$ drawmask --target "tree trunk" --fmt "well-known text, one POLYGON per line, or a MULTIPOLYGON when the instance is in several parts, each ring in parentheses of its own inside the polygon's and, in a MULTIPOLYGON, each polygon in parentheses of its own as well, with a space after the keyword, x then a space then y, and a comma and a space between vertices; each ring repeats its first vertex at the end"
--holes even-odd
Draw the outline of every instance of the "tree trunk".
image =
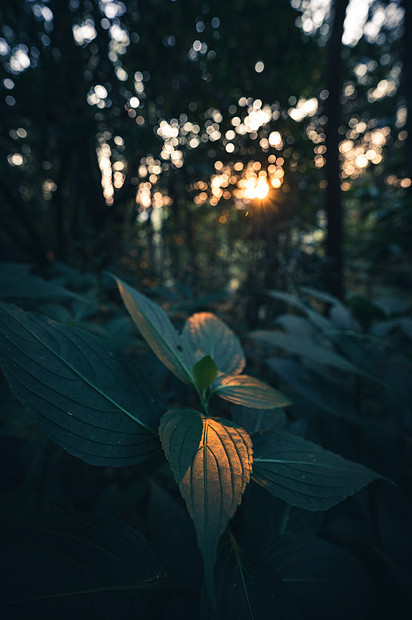
POLYGON ((46 265, 52 263, 54 259, 53 252, 46 246, 41 234, 29 214, 26 206, 16 190, 17 182, 13 185, 13 174, 2 165, 0 168, 0 196, 3 195, 7 204, 8 202, 16 219, 21 222, 22 228, 27 234, 27 239, 22 239, 17 230, 19 229, 14 230, 15 225, 15 221, 8 222, 8 216, 2 215, 6 219, 2 226, 6 229, 9 229, 9 236, 18 242, 19 246, 29 253, 32 260, 41 265, 46 265))
POLYGON ((405 129, 407 131, 406 148, 406 173, 409 178, 412 178, 412 8, 410 0, 402 0, 402 5, 405 12, 404 18, 403 53, 403 75, 404 93, 406 102, 407 114, 407 119, 405 129))
POLYGON ((325 169, 327 185, 325 210, 327 219, 326 254, 328 260, 326 280, 329 291, 338 298, 342 298, 344 294, 343 273, 343 212, 341 199, 340 178, 339 144, 340 138, 338 129, 341 119, 341 108, 340 97, 342 80, 341 67, 342 38, 345 15, 349 0, 333 0, 331 8, 332 14, 332 26, 327 51, 326 87, 329 92, 325 105, 325 112, 327 116, 326 135, 326 164, 325 169))
POLYGON ((56 205, 56 230, 57 246, 56 251, 61 259, 80 258, 87 264, 92 260, 100 263, 102 258, 107 263, 108 244, 111 240, 110 209, 106 204, 102 193, 100 172, 96 151, 96 128, 94 114, 87 102, 88 83, 84 78, 84 62, 81 49, 75 44, 72 33, 73 17, 68 4, 57 0, 51 0, 50 5, 54 14, 54 29, 52 35, 52 44, 61 52, 53 66, 56 77, 51 87, 53 91, 48 104, 49 124, 53 124, 55 133, 61 137, 59 150, 61 175, 54 198, 56 205))

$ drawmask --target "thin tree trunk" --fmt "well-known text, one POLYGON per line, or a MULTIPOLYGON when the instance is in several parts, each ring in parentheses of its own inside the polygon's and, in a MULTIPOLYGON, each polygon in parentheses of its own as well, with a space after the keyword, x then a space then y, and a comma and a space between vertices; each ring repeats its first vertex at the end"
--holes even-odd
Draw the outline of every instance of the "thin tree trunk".
MULTIPOLYGON (((21 245, 29 251, 33 260, 42 265, 51 263, 54 259, 54 255, 50 249, 46 247, 43 239, 40 233, 36 227, 27 211, 26 206, 18 194, 15 188, 11 187, 6 171, 0 170, 0 189, 6 200, 13 208, 14 213, 22 225, 28 236, 28 243, 23 242, 21 245)), ((17 235, 10 234, 15 240, 17 235)))
POLYGON ((340 178, 339 144, 340 138, 338 129, 341 121, 341 106, 340 99, 342 80, 341 67, 342 38, 345 15, 349 0, 333 0, 331 10, 333 15, 331 32, 327 52, 326 87, 329 92, 325 105, 325 111, 328 119, 326 127, 326 164, 325 169, 327 185, 325 209, 327 220, 326 255, 328 259, 327 276, 327 285, 330 292, 339 298, 343 297, 344 293, 343 272, 343 212, 341 199, 340 178))
POLYGON ((94 114, 87 103, 86 97, 89 86, 83 75, 83 66, 82 51, 74 42, 72 31, 73 16, 67 3, 50 0, 50 5, 54 14, 54 29, 52 35, 52 44, 62 53, 54 69, 56 77, 53 86, 53 97, 49 106, 49 116, 56 133, 61 136, 59 154, 60 158, 61 178, 54 196, 56 207, 56 226, 57 248, 60 258, 81 257, 86 263, 90 263, 91 257, 98 262, 102 257, 106 264, 111 231, 110 221, 111 209, 105 204, 100 181, 101 177, 97 159, 94 114))
POLYGON ((403 76, 404 92, 407 110, 407 119, 405 129, 407 131, 406 148, 406 174, 412 179, 412 8, 410 0, 402 0, 402 4, 405 12, 404 18, 403 53, 403 76))
POLYGON ((184 215, 185 239, 189 260, 186 264, 185 276, 187 280, 187 282, 196 293, 196 290, 198 282, 197 248, 195 236, 195 228, 193 218, 193 214, 190 202, 186 200, 183 193, 181 197, 184 205, 184 215))

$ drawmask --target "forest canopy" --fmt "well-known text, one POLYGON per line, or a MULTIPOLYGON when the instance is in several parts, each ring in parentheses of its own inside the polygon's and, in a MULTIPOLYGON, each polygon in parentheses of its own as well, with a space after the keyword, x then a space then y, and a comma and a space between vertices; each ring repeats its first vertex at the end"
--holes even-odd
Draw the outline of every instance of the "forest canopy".
POLYGON ((1 6, 1 160, 0 187, 3 209, 3 253, 48 263, 56 258, 96 269, 115 263, 150 280, 200 282, 207 266, 235 287, 247 277, 249 254, 255 251, 261 285, 291 288, 304 280, 342 295, 344 278, 358 286, 379 281, 383 271, 404 287, 410 258, 408 209, 412 176, 410 119, 411 89, 409 10, 408 2, 300 0, 215 2, 169 1, 7 1, 1 6))

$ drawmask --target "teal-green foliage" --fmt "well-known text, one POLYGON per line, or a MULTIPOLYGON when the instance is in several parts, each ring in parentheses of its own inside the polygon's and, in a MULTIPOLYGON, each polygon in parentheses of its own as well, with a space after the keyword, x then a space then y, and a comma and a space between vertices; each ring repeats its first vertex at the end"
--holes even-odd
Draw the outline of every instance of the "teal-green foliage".
MULTIPOLYGON (((115 279, 128 312, 151 350, 189 391, 190 407, 160 393, 149 373, 131 357, 120 352, 113 343, 84 329, 94 299, 84 301, 81 313, 78 298, 70 293, 70 278, 59 284, 59 295, 69 299, 78 311, 77 319, 57 321, 8 303, 17 296, 27 308, 31 292, 25 301, 24 283, 19 282, 19 296, 8 289, 1 307, 0 361, 8 384, 35 423, 53 441, 70 454, 94 466, 117 467, 148 463, 151 472, 162 466, 162 448, 193 521, 204 567, 203 614, 211 618, 233 600, 234 609, 243 609, 241 617, 264 618, 280 595, 286 608, 278 618, 300 618, 297 600, 286 591, 280 575, 256 584, 250 570, 261 562, 243 550, 231 523, 246 490, 252 485, 254 494, 263 486, 274 515, 283 513, 277 535, 284 533, 292 510, 325 511, 381 475, 305 439, 283 412, 294 401, 259 378, 243 373, 247 362, 239 339, 221 319, 209 312, 198 312, 188 318, 179 333, 161 307, 120 279, 115 279), (221 567, 218 553, 223 553, 224 563, 221 567), (233 405, 233 410, 216 396, 233 405)), ((123 575, 116 574, 105 556, 115 544, 118 557, 130 557, 130 545, 135 547, 139 566, 146 565, 151 552, 140 536, 114 521, 88 517, 82 526, 82 516, 68 512, 51 517, 18 519, 9 523, 2 536, 12 536, 4 561, 15 566, 20 556, 28 576, 37 562, 43 562, 46 573, 60 574, 64 587, 54 577, 49 580, 29 579, 27 584, 12 579, 13 587, 4 590, 2 603, 7 614, 42 609, 46 615, 70 599, 70 613, 85 609, 91 596, 100 606, 107 598, 122 601, 126 594, 133 609, 152 610, 150 593, 157 592, 165 602, 181 590, 151 561, 149 573, 133 571, 133 561, 123 575), (77 561, 74 552, 66 552, 79 532, 76 551, 82 558, 84 577, 70 577, 70 561, 77 561), (97 547, 90 546, 94 535, 97 547)), ((319 377, 321 368, 345 378, 354 376, 373 381, 373 372, 356 347, 364 343, 357 331, 351 331, 349 339, 328 319, 298 300, 273 293, 305 313, 307 318, 284 314, 277 321, 285 330, 258 331, 250 336, 293 355, 282 361, 305 372, 305 362, 298 364, 298 357, 308 361, 311 373, 319 377)), ((326 400, 325 408, 353 422, 351 412, 327 405, 327 392, 305 392, 303 379, 292 375, 286 391, 309 401, 326 400)), ((45 297, 53 297, 56 289, 52 281, 42 284, 45 297)), ((334 301, 340 320, 352 321, 345 308, 334 301)), ((282 376, 281 357, 268 362, 282 376)), ((30 273, 26 270, 27 289, 30 293, 30 273)), ((245 510, 254 509, 247 501, 245 510)), ((188 595, 182 583, 182 596, 188 595)))

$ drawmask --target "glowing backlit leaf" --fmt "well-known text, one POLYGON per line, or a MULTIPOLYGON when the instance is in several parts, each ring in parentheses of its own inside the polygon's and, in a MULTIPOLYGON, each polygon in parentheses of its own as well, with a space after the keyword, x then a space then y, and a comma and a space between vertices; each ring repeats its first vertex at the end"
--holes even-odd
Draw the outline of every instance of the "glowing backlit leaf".
POLYGON ((234 514, 250 477, 252 461, 252 445, 250 437, 246 431, 230 421, 207 418, 200 413, 192 410, 175 409, 166 413, 161 419, 159 432, 165 454, 169 462, 196 529, 198 542, 203 558, 208 589, 212 594, 213 572, 219 539, 229 520, 234 514))
POLYGON ((237 404, 252 408, 265 409, 272 409, 276 407, 284 407, 290 405, 291 401, 282 393, 263 382, 255 378, 248 375, 230 375, 218 377, 214 384, 214 392, 224 399, 237 404))
POLYGON ((241 372, 245 366, 246 362, 241 344, 232 330, 221 320, 216 316, 208 312, 200 312, 193 315, 187 320, 183 328, 182 337, 188 344, 193 351, 197 360, 208 355, 213 358, 220 372, 227 374, 237 374, 241 372))

